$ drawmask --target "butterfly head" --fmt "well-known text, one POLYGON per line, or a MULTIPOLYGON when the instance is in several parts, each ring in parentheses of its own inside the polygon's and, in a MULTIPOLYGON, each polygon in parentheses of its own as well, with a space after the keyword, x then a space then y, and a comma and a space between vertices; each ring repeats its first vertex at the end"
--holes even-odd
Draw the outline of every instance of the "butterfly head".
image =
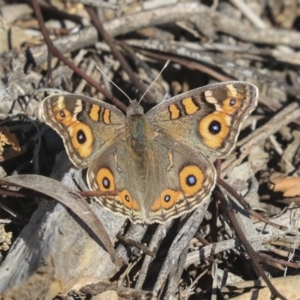
POLYGON ((128 117, 131 116, 138 115, 142 115, 144 114, 144 110, 142 106, 135 100, 132 100, 130 103, 129 107, 127 109, 126 113, 128 117))

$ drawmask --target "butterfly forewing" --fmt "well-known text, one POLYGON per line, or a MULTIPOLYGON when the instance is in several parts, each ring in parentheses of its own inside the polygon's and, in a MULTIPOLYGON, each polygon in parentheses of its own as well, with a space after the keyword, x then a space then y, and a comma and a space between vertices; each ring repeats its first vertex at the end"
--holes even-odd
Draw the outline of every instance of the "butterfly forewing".
POLYGON ((245 118, 255 109, 258 97, 258 90, 254 85, 244 82, 224 82, 202 87, 180 95, 176 96, 165 101, 155 107, 147 113, 147 117, 154 126, 161 129, 164 133, 173 138, 208 156, 219 157, 223 157, 229 154, 235 145, 240 129, 240 127, 245 118))
POLYGON ((102 152, 119 139, 121 135, 125 133, 126 127, 126 119, 123 113, 115 107, 99 100, 79 95, 60 94, 47 97, 43 102, 42 106, 45 122, 55 130, 62 137, 69 157, 76 167, 83 168, 88 167, 102 152))

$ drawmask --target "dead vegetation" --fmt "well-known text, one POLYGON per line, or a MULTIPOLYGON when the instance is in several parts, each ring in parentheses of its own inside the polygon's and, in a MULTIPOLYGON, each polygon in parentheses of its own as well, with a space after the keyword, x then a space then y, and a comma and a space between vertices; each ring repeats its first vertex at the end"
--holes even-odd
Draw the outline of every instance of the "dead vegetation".
POLYGON ((56 1, 46 2, 34 0, 15 4, 1 0, 0 53, 0 151, 2 183, 0 206, 0 283, 1 299, 156 299, 255 299, 269 299, 272 294, 282 299, 299 299, 299 220, 300 110, 299 105, 300 83, 299 76, 300 54, 300 2, 296 0, 288 1, 229 0, 211 1, 106 1, 56 1), (60 138, 43 121, 40 111, 40 102, 55 89, 85 95, 112 103, 125 112, 129 100, 109 81, 115 82, 131 99, 140 99, 169 58, 170 63, 145 96, 142 103, 146 111, 167 98, 214 82, 236 80, 251 82, 259 88, 260 93, 258 107, 244 123, 236 148, 222 163, 217 162, 218 186, 211 203, 204 203, 193 213, 164 225, 136 225, 104 209, 93 201, 84 199, 88 194, 74 192, 88 189, 85 182, 85 171, 74 168, 68 159, 60 138), (233 197, 235 191, 248 202, 242 206, 233 197), (95 63, 106 76, 102 76, 95 63), (231 186, 224 185, 222 179, 231 186))

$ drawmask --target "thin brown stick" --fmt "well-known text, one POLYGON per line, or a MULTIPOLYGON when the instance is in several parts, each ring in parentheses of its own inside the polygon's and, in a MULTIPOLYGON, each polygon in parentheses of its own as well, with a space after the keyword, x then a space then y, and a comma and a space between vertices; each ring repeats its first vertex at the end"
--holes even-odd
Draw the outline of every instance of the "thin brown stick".
POLYGON ((132 247, 132 246, 140 250, 146 254, 152 257, 153 258, 155 257, 155 253, 148 248, 148 247, 141 243, 129 238, 122 236, 119 234, 118 233, 117 238, 123 243, 124 243, 129 246, 132 247))
POLYGON ((300 116, 300 108, 298 102, 292 102, 275 115, 272 119, 249 135, 243 139, 237 142, 237 146, 241 147, 241 152, 245 152, 248 149, 253 145, 258 143, 259 141, 267 139, 270 136, 278 131, 285 126, 293 121, 300 116))
POLYGON ((244 200, 244 198, 240 195, 229 185, 223 180, 219 177, 217 179, 217 184, 224 188, 227 192, 228 192, 237 200, 238 200, 241 205, 254 217, 260 221, 270 225, 280 230, 287 230, 287 227, 285 226, 279 225, 268 220, 264 218, 253 210, 250 206, 248 202, 244 200))
MULTIPOLYGON (((160 56, 160 59, 164 59, 163 53, 168 56, 168 59, 175 61, 177 55, 189 60, 190 64, 194 63, 192 60, 213 66, 216 68, 221 69, 232 77, 237 78, 237 77, 241 80, 247 80, 250 78, 260 83, 263 83, 280 89, 291 95, 298 96, 300 91, 298 87, 286 84, 285 82, 266 74, 264 74, 253 67, 249 66, 246 67, 239 64, 237 62, 222 54, 207 52, 209 51, 202 51, 194 44, 190 43, 186 45, 186 44, 178 42, 168 42, 157 40, 147 40, 143 41, 137 40, 129 40, 128 44, 139 49, 140 53, 149 53, 146 55, 156 57, 160 56), (173 54, 174 58, 169 58, 170 54, 173 54), (153 51, 158 51, 159 53, 153 53, 153 51), (152 51, 151 54, 148 52, 152 51)), ((227 81, 231 78, 211 69, 210 73, 214 74, 214 77, 221 81, 227 81)), ((189 67, 192 69, 199 69, 196 63, 195 68, 189 67)), ((204 70, 208 67, 202 66, 200 67, 204 70)))
MULTIPOLYGON (((124 70, 128 75, 130 79, 140 92, 143 96, 146 90, 146 87, 142 84, 129 65, 122 54, 118 49, 115 44, 113 38, 109 35, 100 21, 97 16, 93 8, 89 6, 86 6, 86 9, 90 16, 96 28, 110 48, 110 49, 114 56, 118 59, 122 66, 124 70)), ((146 94, 145 97, 148 102, 152 103, 154 102, 150 95, 151 94, 146 94)))
POLYGON ((274 286, 266 275, 264 271, 260 265, 258 261, 259 261, 258 254, 254 251, 252 247, 247 240, 246 236, 244 234, 240 228, 237 222, 231 207, 229 207, 228 202, 222 193, 218 188, 215 192, 224 209, 225 210, 230 221, 238 237, 252 260, 252 262, 259 275, 261 276, 269 288, 271 292, 273 300, 276 296, 277 297, 283 300, 287 300, 284 296, 279 293, 279 292, 274 286))
POLYGON ((299 262, 295 262, 287 261, 282 259, 278 259, 270 256, 270 255, 263 253, 259 253, 259 255, 261 262, 263 262, 267 264, 271 262, 272 263, 280 264, 282 266, 291 268, 298 269, 300 268, 300 264, 299 262))
POLYGON ((39 25, 40 28, 48 48, 51 54, 56 57, 69 67, 76 73, 84 79, 92 86, 94 87, 117 106, 124 111, 126 111, 126 106, 118 99, 106 90, 101 87, 98 83, 88 76, 80 69, 74 64, 62 55, 62 54, 54 45, 49 37, 47 30, 45 26, 43 18, 38 4, 36 0, 32 0, 32 5, 36 15, 39 25))

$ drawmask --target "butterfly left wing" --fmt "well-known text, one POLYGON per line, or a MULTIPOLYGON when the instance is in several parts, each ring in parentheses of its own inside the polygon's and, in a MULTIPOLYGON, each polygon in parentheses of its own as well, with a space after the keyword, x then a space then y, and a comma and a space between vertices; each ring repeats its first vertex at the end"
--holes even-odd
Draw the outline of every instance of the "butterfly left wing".
POLYGON ((244 120, 256 107, 258 96, 258 89, 253 85, 246 82, 233 81, 229 82, 219 83, 206 86, 187 92, 164 101, 149 111, 146 115, 149 122, 158 127, 169 136, 177 140, 210 157, 223 157, 230 153, 235 145, 240 129, 241 125, 244 120))
POLYGON ((44 99, 41 106, 43 115, 46 123, 62 137, 66 150, 70 159, 77 168, 86 168, 98 157, 100 153, 104 151, 125 133, 126 118, 120 110, 113 106, 105 102, 81 95, 69 94, 55 94, 44 99))

